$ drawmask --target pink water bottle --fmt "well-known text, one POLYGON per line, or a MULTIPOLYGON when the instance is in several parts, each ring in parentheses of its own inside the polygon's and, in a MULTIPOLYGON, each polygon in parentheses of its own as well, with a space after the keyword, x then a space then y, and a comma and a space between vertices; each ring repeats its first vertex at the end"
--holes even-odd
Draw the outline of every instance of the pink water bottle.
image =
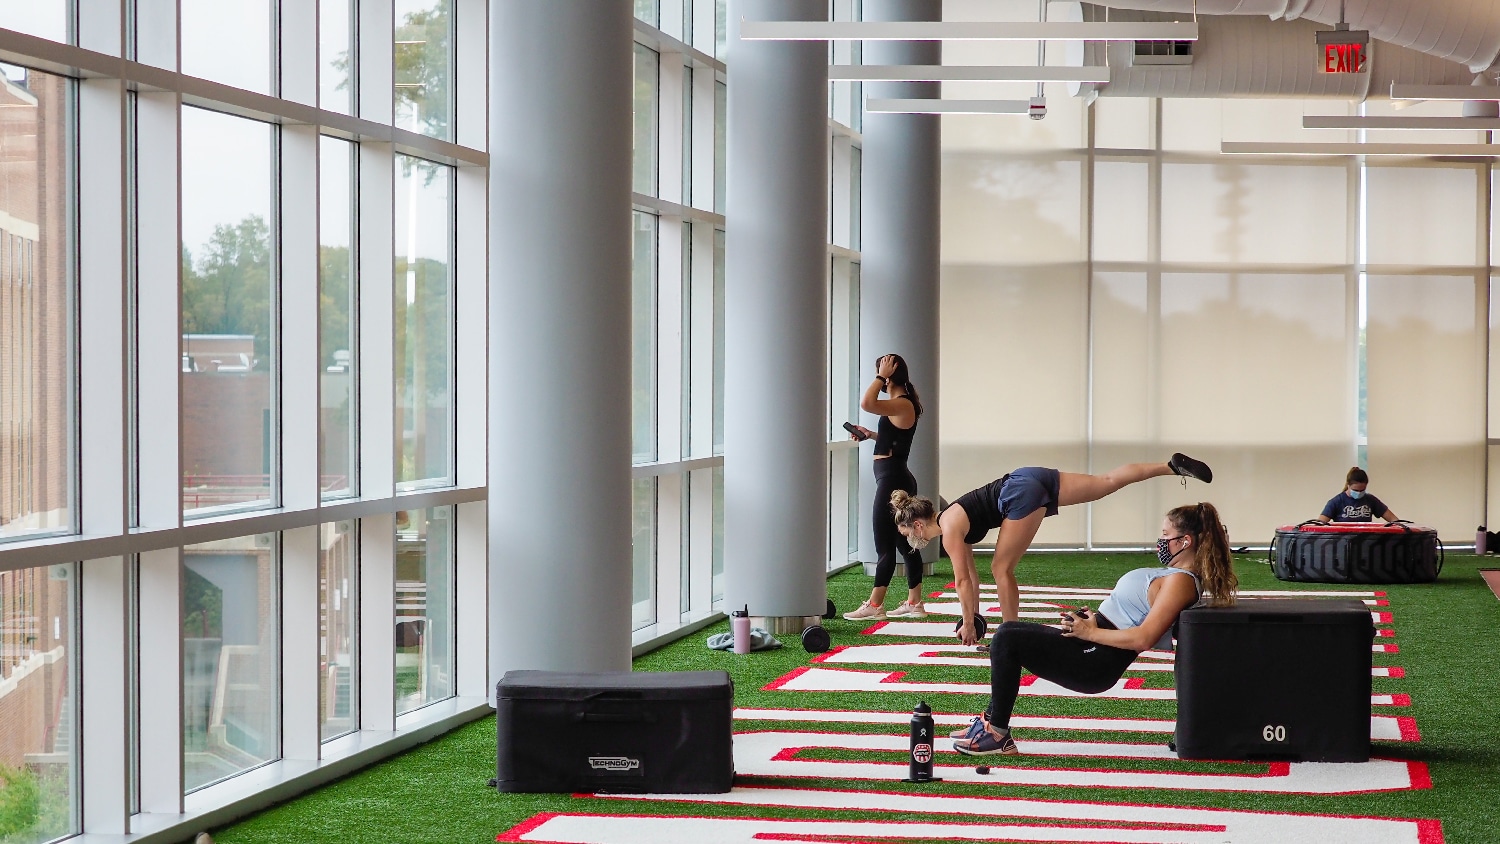
POLYGON ((1476 544, 1475 553, 1479 556, 1484 556, 1487 552, 1487 542, 1488 536, 1484 524, 1478 527, 1476 538, 1476 544))
POLYGON ((751 634, 750 619, 748 615, 748 605, 741 610, 731 611, 731 627, 733 638, 733 652, 737 654, 745 654, 751 652, 751 634))

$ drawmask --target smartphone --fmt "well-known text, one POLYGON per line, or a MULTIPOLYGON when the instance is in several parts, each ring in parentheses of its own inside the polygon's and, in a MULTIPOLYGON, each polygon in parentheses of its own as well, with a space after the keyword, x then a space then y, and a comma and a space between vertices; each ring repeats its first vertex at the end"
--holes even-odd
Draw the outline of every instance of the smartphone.
POLYGON ((862 441, 870 438, 853 424, 854 423, 846 422, 842 425, 854 438, 857 441, 862 441))

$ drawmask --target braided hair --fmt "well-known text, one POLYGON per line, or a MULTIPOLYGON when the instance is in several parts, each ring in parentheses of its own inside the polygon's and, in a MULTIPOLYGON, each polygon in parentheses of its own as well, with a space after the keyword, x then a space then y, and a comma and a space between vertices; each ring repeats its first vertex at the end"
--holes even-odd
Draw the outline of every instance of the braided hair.
POLYGON ((1196 549, 1194 556, 1198 567, 1198 575, 1209 605, 1219 607, 1234 605, 1238 582, 1233 567, 1226 530, 1220 520, 1217 510, 1211 503, 1202 502, 1197 504, 1180 506, 1168 512, 1167 518, 1178 531, 1192 536, 1196 549))

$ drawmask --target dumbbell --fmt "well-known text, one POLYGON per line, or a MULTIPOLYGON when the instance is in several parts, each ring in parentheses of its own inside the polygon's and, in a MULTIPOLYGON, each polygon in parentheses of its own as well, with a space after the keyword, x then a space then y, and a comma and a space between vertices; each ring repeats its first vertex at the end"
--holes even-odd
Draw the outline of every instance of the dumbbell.
POLYGON ((824 627, 814 624, 804 629, 800 639, 806 653, 825 653, 831 646, 831 636, 824 627))
MULTIPOLYGON (((975 634, 977 638, 982 639, 986 636, 987 630, 987 622, 983 615, 979 613, 975 613, 973 617, 975 634)), ((954 630, 956 634, 961 628, 961 620, 955 622, 954 630)))

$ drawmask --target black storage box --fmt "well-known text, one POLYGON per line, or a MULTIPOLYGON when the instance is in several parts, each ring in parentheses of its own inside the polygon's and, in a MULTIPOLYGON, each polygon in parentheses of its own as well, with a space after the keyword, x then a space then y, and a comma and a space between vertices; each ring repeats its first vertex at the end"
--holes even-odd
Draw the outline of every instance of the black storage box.
POLYGON ((1332 762, 1364 762, 1370 754, 1373 620, 1369 608, 1357 599, 1244 600, 1225 608, 1198 607, 1184 611, 1179 618, 1175 672, 1178 706, 1175 747, 1180 758, 1227 760, 1263 759, 1332 762))
POLYGON ((502 792, 545 792, 720 793, 729 791, 733 780, 732 731, 733 683, 723 671, 564 673, 526 670, 507 672, 497 685, 497 789, 502 792))
POLYGON ((1315 522, 1281 527, 1275 532, 1269 554, 1274 575, 1284 581, 1359 584, 1427 583, 1435 581, 1442 568, 1444 551, 1433 528, 1406 524, 1338 523, 1326 524, 1315 522))

